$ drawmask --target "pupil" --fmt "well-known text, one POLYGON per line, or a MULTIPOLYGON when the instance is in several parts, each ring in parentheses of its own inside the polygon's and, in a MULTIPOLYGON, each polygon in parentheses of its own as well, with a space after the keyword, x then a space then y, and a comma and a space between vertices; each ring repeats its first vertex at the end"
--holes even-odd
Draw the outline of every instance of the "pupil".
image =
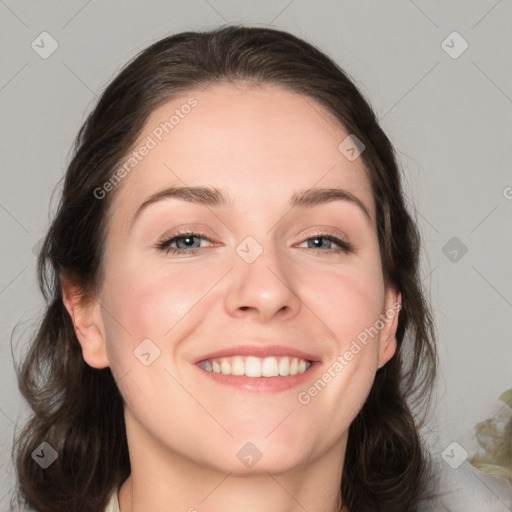
POLYGON ((194 236, 187 236, 185 237, 181 237, 181 243, 188 247, 192 246, 194 242, 194 236))

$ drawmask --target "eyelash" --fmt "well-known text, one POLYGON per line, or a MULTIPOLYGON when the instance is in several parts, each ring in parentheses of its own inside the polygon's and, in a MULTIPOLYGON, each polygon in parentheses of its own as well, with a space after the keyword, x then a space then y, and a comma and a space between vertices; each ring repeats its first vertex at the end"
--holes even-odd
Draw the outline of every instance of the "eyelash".
MULTIPOLYGON (((157 243, 155 246, 157 250, 165 252, 167 254, 193 254, 204 248, 201 247, 197 248, 185 249, 174 248, 170 247, 170 244, 180 239, 195 237, 211 241, 206 234, 199 232, 185 231, 183 232, 178 232, 171 237, 157 243)), ((316 249, 310 248, 309 250, 313 251, 316 253, 348 253, 353 252, 354 248, 352 244, 330 233, 317 233, 306 238, 302 243, 314 239, 324 239, 334 243, 339 246, 339 249, 330 250, 316 249)))

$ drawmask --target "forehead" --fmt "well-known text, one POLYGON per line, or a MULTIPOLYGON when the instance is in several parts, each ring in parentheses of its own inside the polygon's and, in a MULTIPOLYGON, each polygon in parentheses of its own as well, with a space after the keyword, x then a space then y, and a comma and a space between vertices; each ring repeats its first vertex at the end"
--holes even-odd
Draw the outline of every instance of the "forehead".
POLYGON ((164 187, 209 185, 225 190, 233 206, 257 206, 287 201, 294 191, 315 187, 342 187, 356 195, 366 204, 369 211, 373 212, 373 200, 368 176, 361 158, 350 162, 337 147, 350 135, 327 109, 314 100, 278 86, 266 85, 251 87, 239 84, 216 84, 205 89, 193 89, 160 105, 150 115, 134 147, 137 159, 116 190, 116 210, 120 209, 122 214, 128 214, 146 198, 164 187))

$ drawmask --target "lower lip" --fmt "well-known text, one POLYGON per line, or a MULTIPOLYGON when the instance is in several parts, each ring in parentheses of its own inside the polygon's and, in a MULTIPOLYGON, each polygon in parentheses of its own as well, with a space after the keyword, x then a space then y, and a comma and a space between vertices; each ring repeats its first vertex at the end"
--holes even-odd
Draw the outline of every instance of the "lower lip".
POLYGON ((301 374, 290 376, 262 377, 253 377, 230 375, 225 375, 213 372, 209 372, 196 365, 196 366, 201 373, 218 383, 233 386, 245 391, 264 393, 281 392, 300 385, 304 385, 306 381, 310 380, 312 376, 320 366, 320 362, 313 362, 308 370, 301 374))

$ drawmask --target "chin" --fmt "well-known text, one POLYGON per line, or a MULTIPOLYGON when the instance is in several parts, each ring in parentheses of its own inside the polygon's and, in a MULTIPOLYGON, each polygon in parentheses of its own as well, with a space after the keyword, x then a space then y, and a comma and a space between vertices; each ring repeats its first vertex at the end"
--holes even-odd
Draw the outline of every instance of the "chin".
POLYGON ((278 435, 274 432, 266 438, 260 434, 231 440, 228 444, 216 451, 217 455, 212 463, 219 470, 226 473, 230 472, 234 476, 244 476, 270 473, 275 474, 285 473, 296 470, 303 466, 310 464, 314 457, 313 448, 309 449, 302 443, 290 436, 278 435))

